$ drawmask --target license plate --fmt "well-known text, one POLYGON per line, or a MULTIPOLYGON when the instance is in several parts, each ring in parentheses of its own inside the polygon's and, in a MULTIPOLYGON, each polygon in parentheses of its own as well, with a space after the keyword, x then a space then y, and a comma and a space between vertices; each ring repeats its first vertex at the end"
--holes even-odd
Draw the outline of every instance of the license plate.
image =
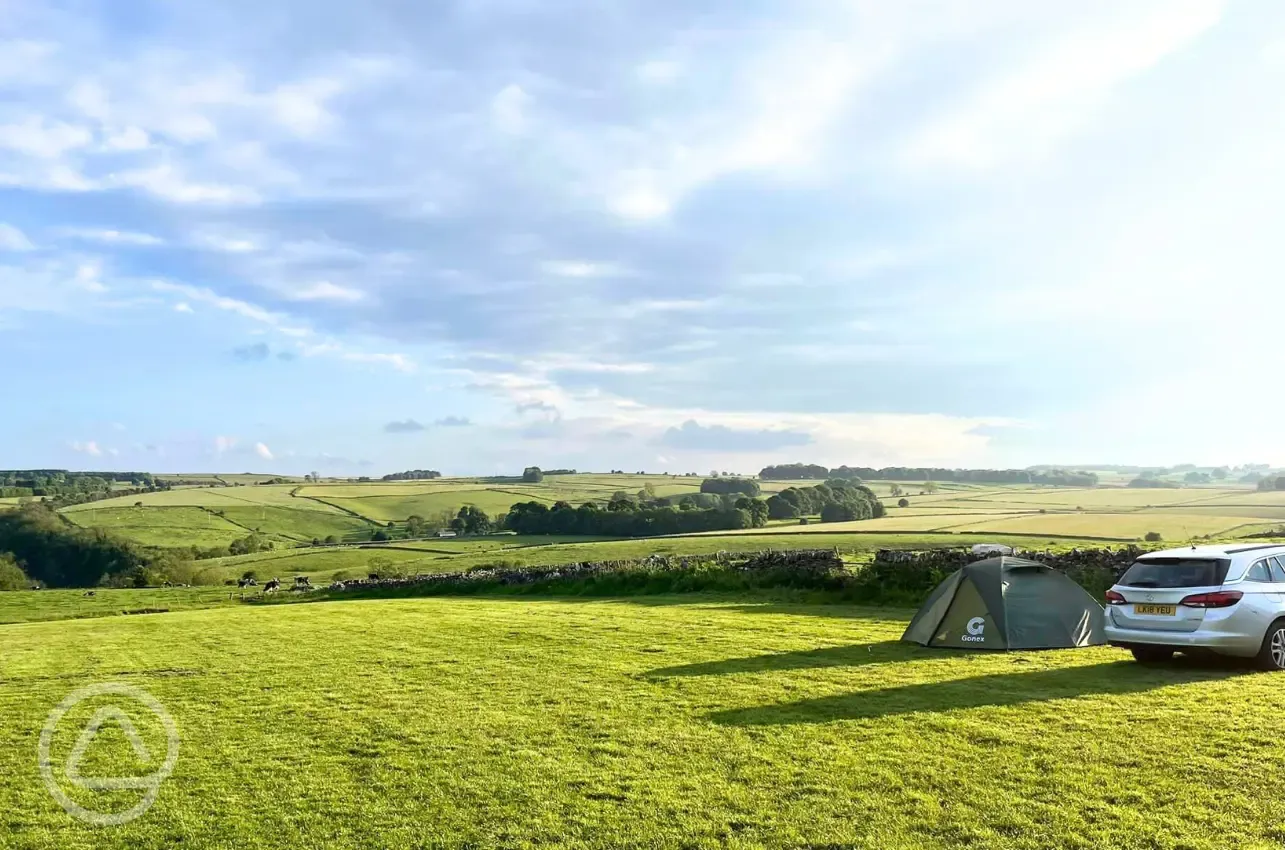
POLYGON ((1136 604, 1134 604, 1134 614, 1145 615, 1172 616, 1176 614, 1176 605, 1136 604))

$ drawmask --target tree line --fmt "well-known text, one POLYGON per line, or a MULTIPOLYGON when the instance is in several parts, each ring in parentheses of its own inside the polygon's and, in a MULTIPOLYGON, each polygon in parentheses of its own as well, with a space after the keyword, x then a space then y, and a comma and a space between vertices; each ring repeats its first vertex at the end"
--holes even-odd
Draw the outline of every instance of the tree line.
POLYGON ((84 587, 105 584, 136 586, 159 583, 180 572, 181 560, 172 553, 147 550, 98 529, 86 529, 73 526, 44 504, 33 503, 0 514, 0 555, 7 584, 38 582, 50 587, 84 587))
MULTIPOLYGON (((591 501, 576 507, 563 500, 551 506, 535 501, 516 504, 496 524, 520 534, 634 537, 763 527, 770 518, 781 519, 797 518, 819 514, 824 522, 870 519, 884 515, 884 506, 869 488, 844 480, 834 480, 811 488, 790 488, 764 500, 737 490, 728 490, 718 493, 705 492, 674 497, 648 498, 645 490, 635 497, 619 492, 604 507, 591 501)), ((718 481, 724 487, 738 479, 709 479, 706 483, 718 481)))
POLYGON ((792 487, 773 495, 766 500, 769 517, 773 519, 790 519, 819 514, 823 522, 838 522, 878 518, 885 515, 885 506, 868 487, 845 479, 832 479, 828 482, 812 487, 798 488, 792 487))
POLYGON ((700 493, 719 494, 739 494, 757 498, 761 491, 758 483, 750 479, 738 478, 723 478, 708 478, 703 481, 700 488, 700 493))
POLYGON ((881 468, 853 467, 843 466, 832 469, 813 464, 792 463, 767 466, 760 471, 759 478, 765 480, 802 480, 825 479, 952 482, 977 483, 1036 484, 1083 487, 1096 486, 1099 477, 1093 472, 1056 469, 1035 470, 1011 469, 1005 470, 889 467, 881 468))
POLYGON ((402 472, 383 475, 381 480, 388 481, 413 480, 429 480, 436 479, 441 477, 441 472, 434 470, 410 470, 402 472))

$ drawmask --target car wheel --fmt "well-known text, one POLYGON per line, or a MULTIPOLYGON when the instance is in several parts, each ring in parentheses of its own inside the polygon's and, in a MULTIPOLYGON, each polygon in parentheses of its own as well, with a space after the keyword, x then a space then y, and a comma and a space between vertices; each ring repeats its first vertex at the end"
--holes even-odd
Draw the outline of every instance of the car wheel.
POLYGON ((1174 653, 1173 649, 1162 647, 1134 647, 1131 651, 1136 661, 1140 663, 1158 663, 1167 661, 1171 659, 1174 653))
POLYGON ((1270 671, 1280 671, 1285 670, 1285 620, 1273 622, 1268 629, 1264 637, 1262 646, 1257 657, 1258 666, 1262 669, 1270 671))

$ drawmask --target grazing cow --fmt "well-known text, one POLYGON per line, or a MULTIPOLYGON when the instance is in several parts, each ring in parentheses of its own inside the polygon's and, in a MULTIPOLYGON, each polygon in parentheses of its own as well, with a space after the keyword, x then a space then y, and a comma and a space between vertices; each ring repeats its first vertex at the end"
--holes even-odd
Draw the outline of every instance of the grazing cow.
POLYGON ((313 589, 310 583, 310 580, 308 576, 296 576, 294 583, 294 590, 311 590, 313 589))
POLYGON ((252 587, 257 586, 257 581, 253 578, 243 578, 238 580, 238 587, 243 588, 248 587, 252 587))
POLYGON ((92 597, 96 596, 96 591, 92 590, 89 590, 81 594, 85 597, 92 597))
POLYGON ((346 589, 346 584, 342 581, 333 581, 329 586, 328 590, 337 590, 341 591, 346 589))
POLYGON ((274 578, 267 582, 263 587, 263 593, 269 593, 277 591, 280 589, 281 583, 278 578, 274 578))

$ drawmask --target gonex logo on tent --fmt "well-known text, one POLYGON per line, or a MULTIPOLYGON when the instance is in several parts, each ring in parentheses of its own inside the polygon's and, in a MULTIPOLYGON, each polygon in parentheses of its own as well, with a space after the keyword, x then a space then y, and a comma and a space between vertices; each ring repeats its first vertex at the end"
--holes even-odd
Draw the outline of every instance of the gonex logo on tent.
POLYGON ((960 636, 962 641, 971 642, 984 642, 985 638, 983 634, 984 628, 984 618, 980 617, 974 617, 967 622, 966 627, 968 634, 960 636))

